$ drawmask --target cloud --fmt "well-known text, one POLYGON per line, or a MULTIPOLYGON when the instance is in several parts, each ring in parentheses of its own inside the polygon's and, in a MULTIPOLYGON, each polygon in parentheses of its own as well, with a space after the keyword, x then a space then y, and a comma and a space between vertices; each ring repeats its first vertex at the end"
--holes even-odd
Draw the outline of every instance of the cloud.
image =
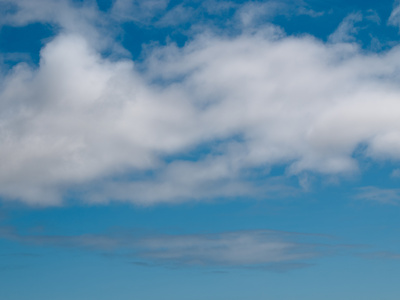
POLYGON ((302 38, 263 36, 264 31, 253 35, 243 35, 235 38, 213 37, 203 37, 182 49, 171 47, 163 50, 149 60, 154 64, 149 67, 155 78, 173 81, 179 78, 186 78, 182 83, 183 88, 191 92, 191 97, 198 102, 208 106, 205 115, 222 134, 229 132, 242 134, 244 150, 239 157, 244 166, 292 161, 289 171, 297 173, 308 169, 324 173, 337 173, 356 170, 357 164, 351 154, 360 143, 370 143, 368 155, 376 157, 380 156, 395 157, 396 135, 387 142, 379 128, 386 123, 388 131, 397 130, 395 116, 383 107, 397 108, 397 99, 390 97, 395 67, 390 71, 387 64, 398 51, 396 47, 385 56, 367 55, 359 53, 357 47, 349 45, 336 45, 331 47, 309 37, 302 38), (381 102, 383 96, 388 101, 386 105, 381 102))
POLYGON ((400 203, 400 189, 384 189, 376 187, 370 186, 366 187, 360 188, 355 196, 355 198, 361 200, 365 200, 383 204, 399 205, 400 203))
POLYGON ((166 10, 170 0, 150 0, 145 1, 135 0, 116 0, 113 4, 111 13, 114 19, 121 21, 133 21, 147 24, 152 21, 152 19, 157 17, 161 14, 166 10))
POLYGON ((174 7, 167 12, 156 22, 157 26, 166 27, 171 26, 175 26, 186 23, 190 22, 193 19, 194 15, 194 9, 191 7, 187 7, 182 4, 181 4, 174 7))
POLYGON ((363 254, 361 256, 366 258, 373 259, 384 259, 395 260, 399 260, 400 258, 400 253, 393 252, 387 251, 381 251, 379 252, 375 252, 363 254))
POLYGON ((268 1, 270 2, 247 2, 237 10, 236 14, 241 23, 245 27, 252 27, 260 23, 264 24, 266 20, 271 20, 271 18, 281 13, 287 9, 286 4, 282 2, 268 1))
POLYGON ((394 2, 394 6, 392 11, 390 15, 388 20, 388 24, 394 26, 399 26, 400 24, 400 2, 397 0, 394 2))
POLYGON ((381 19, 379 15, 376 11, 369 9, 371 10, 367 10, 365 14, 365 19, 366 19, 376 24, 380 25, 381 21, 381 19))
POLYGON ((98 12, 93 2, 86 2, 76 3, 66 0, 53 1, 49 0, 37 0, 33 1, 25 0, 1 0, 0 3, 8 8, 10 8, 2 11, 1 25, 19 26, 23 26, 34 23, 48 23, 59 26, 63 29, 76 32, 80 31, 83 32, 89 28, 87 27, 93 28, 99 20, 98 17, 98 12))
POLYGON ((132 181, 122 179, 114 182, 104 183, 100 186, 93 188, 94 192, 90 192, 86 199, 90 203, 108 203, 115 200, 132 202, 145 206, 164 202, 171 203, 178 203, 190 200, 203 201, 209 201, 216 198, 223 198, 227 199, 231 198, 281 198, 296 195, 300 193, 299 189, 289 186, 282 177, 256 179, 258 178, 252 178, 252 171, 247 174, 242 174, 240 167, 236 167, 230 160, 225 157, 211 157, 204 160, 195 162, 181 161, 173 162, 159 169, 158 173, 155 177, 140 179, 132 181))
MULTIPOLYGON (((123 123, 131 121, 121 119, 121 114, 128 114, 129 109, 125 104, 126 96, 134 98, 136 93, 141 93, 141 88, 137 89, 132 85, 135 81, 131 73, 132 63, 123 61, 113 64, 107 63, 91 48, 83 38, 76 36, 59 36, 43 50, 40 70, 33 70, 22 64, 17 66, 6 80, 6 84, 1 94, 2 113, 1 118, 1 138, 2 144, 1 155, 8 158, 8 163, 4 164, 0 175, 4 193, 20 197, 34 201, 56 201, 57 197, 51 186, 71 180, 76 183, 86 178, 95 178, 107 165, 113 169, 118 167, 120 158, 126 164, 125 157, 138 168, 151 165, 152 156, 136 147, 133 152, 128 148, 136 143, 122 140, 117 136, 129 135, 123 123), (112 129, 115 140, 96 146, 103 153, 96 156, 86 145, 103 141, 111 125, 119 128, 120 134, 112 129), (128 95, 115 98, 109 94, 110 88, 118 93, 126 93, 129 89, 128 95), (117 157, 110 153, 115 146, 121 150, 117 157), (114 120, 116 111, 114 109, 118 110, 118 118, 114 120), (43 187, 49 185, 49 190, 43 187)), ((157 113, 152 108, 150 114, 157 113)), ((151 105, 149 101, 144 105, 151 105)), ((140 132, 139 128, 135 126, 136 130, 140 132)), ((129 118, 135 118, 132 114, 129 118)))
POLYGON ((265 231, 247 231, 243 232, 232 232, 214 235, 167 236, 163 237, 148 238, 142 241, 140 246, 144 249, 142 253, 143 257, 158 261, 171 261, 178 264, 201 265, 210 265, 247 266, 301 260, 311 258, 317 255, 314 245, 303 244, 286 241, 282 238, 280 233, 265 231))
POLYGON ((318 17, 322 16, 325 12, 318 12, 308 7, 308 5, 303 1, 269 1, 265 2, 259 1, 250 1, 245 3, 242 5, 238 6, 235 13, 235 17, 245 29, 252 29, 258 26, 263 26, 267 21, 271 21, 274 17, 279 16, 283 16, 290 18, 294 16, 298 16, 303 15, 311 17, 318 17))
POLYGON ((335 252, 340 245, 333 245, 324 241, 326 237, 314 235, 266 230, 260 230, 240 231, 206 234, 171 235, 159 234, 145 235, 119 234, 64 236, 40 235, 21 235, 12 229, 0 228, 0 238, 31 245, 53 247, 85 249, 109 255, 114 255, 130 260, 135 259, 134 264, 164 266, 186 266, 190 265, 220 267, 236 267, 263 268, 273 270, 285 270, 309 265, 308 261, 323 255, 329 255, 335 252))
MULTIPOLYGON (((170 43, 165 46, 149 46, 141 62, 113 56, 105 57, 98 43, 101 38, 90 39, 87 33, 94 29, 99 36, 108 35, 97 25, 102 15, 95 6, 60 1, 50 5, 43 0, 29 14, 30 1, 15 1, 16 9, 2 22, 20 26, 32 22, 56 22, 65 28, 42 48, 39 66, 33 67, 20 63, 11 70, 4 71, 0 91, 0 195, 6 200, 17 200, 34 205, 61 205, 70 194, 86 202, 107 202, 111 199, 145 204, 225 197, 265 197, 283 189, 285 178, 268 178, 269 169, 277 165, 286 167, 284 177, 296 176, 307 179, 307 172, 338 176, 359 172, 355 151, 363 144, 361 156, 377 160, 399 160, 400 146, 400 90, 398 86, 400 47, 395 47, 380 55, 360 50, 356 44, 343 43, 360 15, 349 15, 328 44, 309 36, 286 36, 275 25, 267 24, 234 35, 208 29, 193 36, 182 48, 170 43), (89 30, 78 34, 80 24, 89 30)), ((166 3, 154 2, 148 9, 160 7, 166 3)))
POLYGON ((399 178, 400 176, 400 169, 394 169, 391 174, 391 177, 394 178, 399 178))
MULTIPOLYGON (((355 39, 354 35, 358 33, 358 29, 355 25, 356 23, 361 22, 363 18, 362 14, 358 12, 359 13, 353 13, 347 16, 339 25, 335 32, 330 35, 329 37, 329 41, 333 43, 347 42, 351 42, 355 41, 355 39)), ((368 17, 370 19, 371 19, 369 15, 368 17)))
POLYGON ((317 12, 308 7, 308 5, 302 1, 251 1, 240 3, 236 1, 221 1, 209 0, 200 2, 184 0, 180 1, 158 0, 145 1, 139 0, 118 0, 113 3, 111 14, 113 20, 118 23, 133 22, 140 26, 145 26, 148 28, 167 28, 177 30, 184 34, 191 32, 203 31, 205 26, 209 26, 217 28, 221 25, 227 30, 239 30, 251 28, 258 25, 264 24, 278 15, 284 16, 289 18, 293 15, 306 15, 312 17, 318 17, 323 15, 323 12, 317 12))

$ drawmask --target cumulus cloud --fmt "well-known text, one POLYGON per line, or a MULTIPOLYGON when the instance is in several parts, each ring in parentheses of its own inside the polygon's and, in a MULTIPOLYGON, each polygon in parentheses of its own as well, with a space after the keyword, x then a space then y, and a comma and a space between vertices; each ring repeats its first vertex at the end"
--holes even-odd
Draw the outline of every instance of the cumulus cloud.
POLYGON ((58 37, 43 50, 41 64, 39 70, 32 70, 24 65, 18 65, 8 77, 1 94, 2 109, 1 118, 1 155, 5 160, 2 169, 2 189, 4 194, 39 201, 57 201, 54 186, 91 180, 132 168, 137 169, 156 167, 159 153, 173 153, 189 144, 192 139, 196 138, 195 113, 178 91, 167 91, 161 94, 156 88, 150 89, 134 71, 132 62, 124 61, 113 63, 102 59, 81 37, 69 35, 58 37))
MULTIPOLYGON (((269 179, 264 181, 271 167, 286 165, 286 176, 300 175, 306 172, 334 175, 356 173, 359 167, 353 152, 363 144, 362 156, 378 160, 398 160, 400 151, 400 91, 399 87, 400 47, 395 47, 384 53, 378 54, 362 52, 355 44, 343 43, 343 38, 326 43, 309 36, 293 37, 284 35, 279 28, 272 25, 228 36, 210 31, 194 36, 181 49, 173 44, 150 47, 143 62, 103 57, 97 43, 86 34, 80 34, 66 22, 63 30, 41 50, 40 65, 34 68, 20 63, 3 76, 0 91, 0 195, 6 199, 18 199, 30 204, 49 205, 60 204, 69 192, 80 191, 78 198, 89 201, 121 200, 144 204, 191 199, 226 197, 267 196, 276 192, 269 179), (251 174, 261 171, 265 174, 256 181, 251 174), (191 152, 191 159, 184 156, 191 152)), ((53 14, 45 10, 28 14, 29 3, 19 0, 17 11, 2 22, 22 25, 37 19, 46 22, 53 14)), ((59 1, 72 8, 74 17, 93 25, 90 17, 82 17, 83 12, 93 12, 94 7, 81 6, 77 8, 68 2, 59 1)), ((155 1, 150 10, 167 4, 155 1)), ((348 32, 347 25, 338 31, 337 36, 348 32)), ((343 23, 354 23, 358 17, 354 16, 343 23)), ((115 3, 115 9, 126 2, 121 1, 115 3)))
POLYGON ((394 95, 396 91, 397 66, 389 62, 399 53, 396 47, 385 55, 361 54, 355 45, 326 45, 310 37, 301 38, 266 36, 261 32, 254 35, 243 35, 235 38, 203 37, 182 49, 171 47, 164 49, 151 58, 150 70, 154 78, 173 81, 185 75, 182 88, 192 93, 191 97, 207 107, 203 111, 208 124, 215 122, 212 127, 221 135, 239 133, 243 135, 242 151, 240 163, 247 165, 269 163, 290 162, 290 172, 297 173, 307 169, 327 173, 345 172, 357 169, 356 161, 351 156, 358 144, 365 142, 371 144, 367 155, 376 156, 396 157, 394 149, 398 127, 396 118, 398 102, 394 95), (382 134, 382 126, 394 132, 382 134))

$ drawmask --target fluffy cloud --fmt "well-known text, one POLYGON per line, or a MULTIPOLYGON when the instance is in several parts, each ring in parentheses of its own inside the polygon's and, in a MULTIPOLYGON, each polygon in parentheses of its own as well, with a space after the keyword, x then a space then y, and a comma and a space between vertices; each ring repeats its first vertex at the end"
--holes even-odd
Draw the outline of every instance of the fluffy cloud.
POLYGON ((39 70, 32 70, 24 65, 18 65, 6 79, 1 95, 2 110, 1 117, 1 155, 4 160, 0 177, 3 194, 28 199, 35 202, 56 201, 58 197, 54 191, 54 187, 89 181, 130 169, 146 169, 157 165, 159 154, 174 153, 186 146, 197 137, 192 134, 198 130, 194 127, 196 118, 195 112, 178 91, 162 92, 147 86, 134 70, 132 62, 122 61, 115 63, 104 60, 80 37, 70 35, 58 37, 43 49, 41 64, 39 70))
POLYGON ((396 118, 399 108, 397 94, 398 66, 395 59, 399 54, 399 48, 394 48, 384 55, 370 54, 361 54, 356 45, 348 44, 331 45, 322 43, 310 37, 295 38, 270 36, 271 29, 251 35, 247 34, 234 38, 212 37, 208 36, 202 37, 182 49, 171 47, 163 49, 150 59, 153 63, 150 68, 154 78, 173 81, 183 78, 180 84, 203 109, 202 114, 218 136, 237 134, 243 135, 242 150, 236 157, 240 164, 251 166, 263 164, 289 163, 291 172, 296 173, 307 170, 329 173, 347 172, 357 170, 357 164, 352 155, 357 146, 364 143, 368 145, 365 156, 396 158, 396 135, 400 125, 396 118))
MULTIPOLYGON (((40 64, 36 69, 22 63, 17 65, 3 77, 0 93, 0 194, 7 199, 17 199, 33 204, 59 204, 72 191, 79 191, 79 198, 91 201, 125 200, 145 204, 167 201, 216 197, 263 196, 276 192, 269 180, 263 181, 270 168, 276 165, 286 165, 288 176, 311 172, 330 175, 347 174, 358 171, 358 164, 353 152, 363 146, 362 156, 377 159, 399 159, 400 147, 400 91, 399 86, 400 54, 398 46, 382 54, 367 53, 351 43, 324 43, 310 36, 293 37, 285 35, 271 24, 231 36, 207 32, 197 35, 183 47, 179 48, 173 44, 152 47, 143 62, 103 57, 99 52, 98 38, 90 39, 86 33, 79 34, 66 22, 65 29, 42 49, 40 64), (261 170, 264 175, 255 180, 252 174, 261 170)), ((23 25, 31 19, 46 21, 51 14, 36 13, 27 17, 20 13, 6 20, 23 25)), ((95 28, 88 17, 81 17, 83 7, 74 16, 95 28)), ((21 8, 27 9, 27 2, 19 1, 21 8)), ((164 2, 156 2, 150 8, 156 8, 164 2)))

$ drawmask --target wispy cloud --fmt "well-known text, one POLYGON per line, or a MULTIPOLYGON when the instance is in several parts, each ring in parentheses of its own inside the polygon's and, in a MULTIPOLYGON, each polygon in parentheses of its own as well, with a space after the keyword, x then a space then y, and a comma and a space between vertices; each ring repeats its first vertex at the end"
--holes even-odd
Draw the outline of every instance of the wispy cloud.
POLYGON ((354 35, 358 32, 358 27, 357 29, 356 24, 361 21, 362 21, 363 17, 361 13, 360 12, 356 13, 353 13, 347 16, 339 25, 335 32, 330 35, 329 37, 329 41, 333 43, 347 42, 351 42, 355 41, 355 39, 354 35))
POLYGON ((365 200, 383 204, 399 205, 400 203, 400 189, 384 189, 376 187, 370 186, 366 187, 364 187, 360 188, 355 196, 355 198, 361 200, 365 200))
POLYGON ((394 178, 399 178, 400 176, 400 169, 394 169, 391 174, 391 177, 394 178))
POLYGON ((378 252, 374 252, 361 254, 362 257, 370 259, 384 259, 395 260, 399 260, 400 258, 400 253, 396 252, 382 251, 378 252))
POLYGON ((259 231, 248 232, 236 232, 212 235, 164 236, 144 239, 139 245, 144 249, 141 253, 143 257, 161 261, 173 261, 182 264, 221 265, 255 265, 269 263, 276 263, 310 258, 318 255, 312 245, 309 245, 286 241, 277 232, 259 231))
POLYGON ((168 0, 153 0, 147 1, 133 0, 117 0, 113 2, 111 13, 112 17, 120 22, 125 22, 129 21, 142 23, 147 24, 155 20, 153 19, 157 17, 165 12, 170 1, 168 0))
POLYGON ((400 25, 400 1, 396 0, 395 2, 394 0, 394 6, 392 11, 389 17, 388 22, 389 25, 398 26, 400 25))
POLYGON ((316 258, 321 256, 330 255, 336 251, 340 245, 336 245, 324 236, 266 230, 257 230, 204 234, 173 235, 153 234, 116 234, 94 235, 90 234, 75 236, 31 235, 24 235, 20 234, 12 228, 3 228, 0 232, 0 238, 31 245, 53 247, 85 249, 102 253, 116 255, 143 266, 193 266, 218 267, 263 268, 273 270, 283 270, 308 266, 316 258))

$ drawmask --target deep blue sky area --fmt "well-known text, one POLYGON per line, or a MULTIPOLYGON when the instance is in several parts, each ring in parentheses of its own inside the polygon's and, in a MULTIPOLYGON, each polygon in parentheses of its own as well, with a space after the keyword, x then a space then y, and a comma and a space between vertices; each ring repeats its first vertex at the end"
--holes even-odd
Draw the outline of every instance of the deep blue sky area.
POLYGON ((6 25, 1 27, 0 34, 0 48, 3 55, 5 55, 5 61, 12 66, 19 62, 20 58, 17 56, 19 55, 26 59, 30 63, 37 65, 40 59, 40 50, 49 39, 54 36, 56 29, 49 25, 45 25, 40 23, 35 23, 22 27, 18 27, 6 25))
POLYGON ((400 259, 400 3, 396 1, 273 0, 269 1, 93 0, 0 0, 0 300, 70 299, 223 300, 278 300, 399 299, 400 259))

